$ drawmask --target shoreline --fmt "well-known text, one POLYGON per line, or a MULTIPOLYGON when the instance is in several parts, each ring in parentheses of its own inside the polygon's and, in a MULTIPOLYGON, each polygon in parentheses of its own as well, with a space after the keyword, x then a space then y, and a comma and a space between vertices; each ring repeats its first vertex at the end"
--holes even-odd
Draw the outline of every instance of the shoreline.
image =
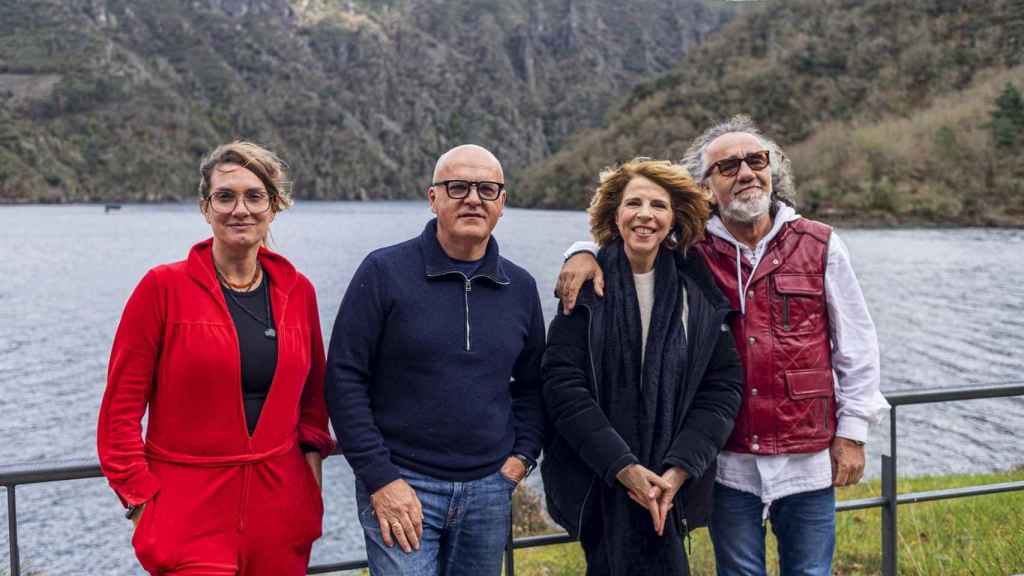
MULTIPOLYGON (((864 216, 836 213, 801 213, 798 206, 798 211, 802 216, 823 222, 836 228, 846 229, 867 230, 876 229, 881 230, 930 229, 935 230, 973 228, 990 230, 997 229, 1015 230, 1024 229, 1024 213, 1019 217, 989 217, 955 218, 938 220, 912 216, 891 215, 864 216)), ((103 209, 108 206, 124 207, 129 206, 154 207, 169 206, 194 206, 198 199, 155 201, 105 201, 23 200, 0 199, 0 210, 10 207, 47 207, 92 206, 103 209)), ((392 204, 421 202, 419 198, 359 200, 355 199, 311 199, 295 198, 296 204, 302 205, 311 204, 341 203, 362 204, 392 204)), ((509 204, 507 208, 551 212, 585 212, 585 207, 577 209, 544 207, 540 206, 524 206, 509 204)))

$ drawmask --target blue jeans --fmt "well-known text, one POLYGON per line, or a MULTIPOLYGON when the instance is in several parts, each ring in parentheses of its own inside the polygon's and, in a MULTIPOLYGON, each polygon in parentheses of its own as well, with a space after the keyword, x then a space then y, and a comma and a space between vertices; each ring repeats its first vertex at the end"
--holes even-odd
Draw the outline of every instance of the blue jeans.
POLYGON ((420 549, 405 554, 397 544, 388 548, 384 543, 378 522, 365 487, 361 481, 356 480, 356 495, 360 522, 363 528, 370 574, 374 576, 500 576, 502 568, 502 555, 510 528, 511 497, 516 485, 497 472, 480 479, 462 482, 442 480, 400 468, 403 478, 415 491, 421 503, 423 514, 423 530, 420 549))
MULTIPOLYGON (((829 488, 791 495, 772 502, 769 513, 772 529, 777 539, 781 576, 829 576, 835 543, 835 499, 834 488, 829 488)), ((714 507, 709 527, 714 548, 718 576, 766 576, 765 544, 766 528, 762 521, 763 505, 760 497, 715 483, 714 507)))

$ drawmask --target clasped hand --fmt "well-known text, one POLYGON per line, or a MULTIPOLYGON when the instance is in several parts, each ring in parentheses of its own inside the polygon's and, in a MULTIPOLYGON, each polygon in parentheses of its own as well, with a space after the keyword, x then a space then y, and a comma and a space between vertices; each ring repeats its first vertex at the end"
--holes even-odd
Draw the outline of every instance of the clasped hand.
POLYGON ((674 505, 673 501, 676 494, 688 477, 688 472, 678 467, 672 467, 660 476, 640 464, 632 464, 619 471, 615 478, 626 488, 631 499, 645 508, 650 512, 654 529, 659 536, 663 535, 665 525, 669 512, 674 505))

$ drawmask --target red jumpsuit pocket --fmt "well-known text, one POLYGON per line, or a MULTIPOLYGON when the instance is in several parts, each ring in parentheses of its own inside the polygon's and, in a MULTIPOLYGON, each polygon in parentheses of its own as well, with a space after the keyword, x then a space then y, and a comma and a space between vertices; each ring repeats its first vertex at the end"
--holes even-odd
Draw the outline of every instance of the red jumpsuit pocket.
POLYGON ((250 530, 260 530, 262 539, 293 548, 307 546, 322 535, 323 504, 318 486, 309 467, 298 448, 280 457, 271 459, 254 467, 253 484, 249 493, 245 516, 250 530))
POLYGON ((322 534, 322 524, 324 512, 324 506, 321 489, 317 483, 311 469, 304 463, 305 472, 308 498, 307 510, 309 518, 309 532, 311 541, 319 538, 322 534))
POLYGON ((147 502, 132 536, 132 543, 137 558, 144 569, 149 572, 154 573, 174 567, 174 560, 173 556, 174 546, 165 530, 160 530, 160 506, 159 501, 161 497, 159 491, 147 502))

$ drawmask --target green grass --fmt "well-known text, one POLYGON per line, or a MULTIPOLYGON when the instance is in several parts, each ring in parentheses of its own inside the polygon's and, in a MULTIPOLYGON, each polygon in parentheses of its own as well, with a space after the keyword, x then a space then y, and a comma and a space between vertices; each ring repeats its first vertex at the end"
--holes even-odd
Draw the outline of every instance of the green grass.
MULTIPOLYGON (((899 574, 918 576, 1001 576, 1024 573, 1024 491, 899 506, 898 512, 898 556, 899 574)), ((880 526, 881 510, 871 509, 837 514, 837 548, 833 566, 834 575, 850 576, 879 574, 881 562, 880 526)), ((565 576, 583 574, 585 570, 582 554, 577 543, 516 552, 516 574, 527 576, 565 576)), ((1013 471, 984 475, 954 475, 900 479, 898 492, 905 493, 1001 482, 1024 480, 1024 468, 1013 471)), ((710 576, 714 574, 713 553, 706 529, 692 534, 691 573, 695 576, 710 576)), ((876 480, 838 491, 840 501, 880 496, 880 483, 876 480)), ((774 537, 768 536, 769 574, 778 574, 774 537)))

